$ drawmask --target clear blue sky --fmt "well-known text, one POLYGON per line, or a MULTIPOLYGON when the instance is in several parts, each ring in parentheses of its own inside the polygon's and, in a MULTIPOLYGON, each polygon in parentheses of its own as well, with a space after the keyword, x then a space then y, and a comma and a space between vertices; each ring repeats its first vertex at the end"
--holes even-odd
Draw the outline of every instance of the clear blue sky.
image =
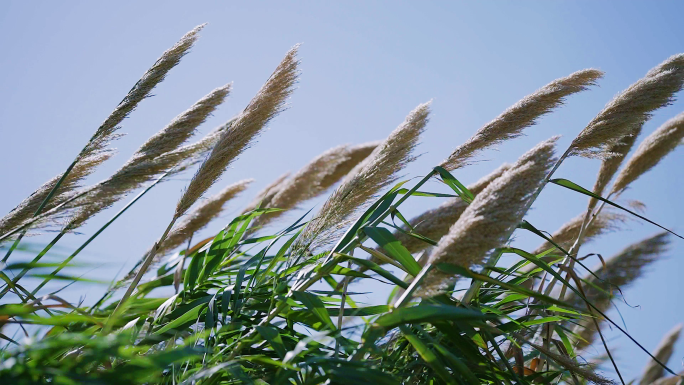
MULTIPOLYGON (((165 49, 196 24, 209 23, 196 47, 124 124, 122 131, 129 134, 115 144, 120 153, 89 180, 101 180, 119 166, 148 137, 213 88, 234 80, 234 93, 202 129, 203 134, 241 110, 291 46, 301 42, 302 78, 289 110, 276 119, 254 148, 245 153, 216 188, 250 176, 257 180, 252 189, 229 208, 223 220, 213 224, 206 235, 218 230, 256 191, 286 170, 294 171, 320 152, 342 143, 356 143, 384 138, 415 105, 434 98, 432 119, 418 151, 424 155, 407 169, 407 176, 422 175, 480 127, 517 100, 554 79, 591 66, 607 72, 599 86, 570 98, 567 105, 526 131, 527 135, 482 155, 487 161, 459 171, 457 177, 468 184, 506 161, 512 161, 538 141, 562 133, 562 149, 612 97, 670 55, 684 51, 683 3, 679 2, 587 2, 553 1, 467 3, 463 2, 266 2, 236 3, 199 1, 91 2, 4 2, 0 3, 0 127, 2 131, 0 212, 6 213, 43 182, 62 171, 132 85, 165 49)), ((87 248, 81 260, 98 267, 92 274, 110 280, 125 263, 128 268, 159 237, 186 182, 184 177, 155 189, 87 248)), ((629 303, 640 308, 619 307, 629 332, 651 350, 666 331, 684 319, 681 303, 684 241, 674 239, 670 253, 625 293, 629 303)), ((679 150, 634 184, 623 199, 639 199, 647 205, 646 215, 654 221, 681 231, 684 150, 679 150)), ((551 186, 542 195, 527 219, 550 232, 585 208, 586 198, 551 186)), ((632 221, 626 230, 612 234, 582 249, 608 256, 630 243, 658 232, 652 225, 632 221)), ((647 357, 625 338, 610 332, 615 354, 626 378, 637 376, 647 357)), ((600 162, 571 158, 556 174, 590 188, 600 162)), ((680 101, 657 112, 645 127, 643 137, 683 109, 684 103, 680 101)), ((682 371, 684 340, 679 343, 669 366, 682 371)), ((425 198, 405 210, 411 216, 437 203, 425 198)), ((85 234, 66 237, 62 251, 70 251, 86 238, 85 234)), ((81 231, 90 235, 110 214, 101 215, 81 231)), ((539 242, 523 234, 515 241, 530 249, 539 242)), ((102 288, 88 286, 88 300, 102 288)), ((46 242, 46 237, 34 237, 31 242, 46 242)), ((379 303, 385 298, 368 298, 379 303)))

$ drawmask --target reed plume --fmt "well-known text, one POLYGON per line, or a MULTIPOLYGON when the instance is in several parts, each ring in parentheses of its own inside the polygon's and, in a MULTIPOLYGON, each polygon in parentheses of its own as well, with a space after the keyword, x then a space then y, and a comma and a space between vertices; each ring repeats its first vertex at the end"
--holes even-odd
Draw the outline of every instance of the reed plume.
POLYGON ((684 53, 683 53, 673 55, 661 63, 657 66, 648 71, 646 75, 647 77, 651 77, 663 72, 680 69, 684 67, 684 53))
MULTIPOLYGON (((526 153, 508 170, 479 193, 449 230, 448 234, 442 237, 428 259, 428 264, 434 266, 441 263, 446 263, 466 267, 481 265, 489 251, 504 244, 521 221, 527 211, 527 207, 555 160, 553 155, 557 136, 537 145, 526 153)), ((418 296, 429 297, 443 293, 457 278, 434 268, 426 277, 417 294, 418 296)))
MULTIPOLYGON (((353 168, 364 159, 361 155, 369 155, 378 144, 376 141, 373 145, 365 144, 354 147, 343 145, 328 150, 315 158, 282 184, 269 203, 264 207, 290 210, 302 202, 320 195, 349 172, 353 168)), ((263 226, 284 213, 284 211, 262 214, 254 220, 254 227, 263 226)))
POLYGON ((672 61, 668 59, 645 76, 614 97, 604 108, 573 141, 570 147, 570 154, 586 157, 606 159, 620 154, 614 152, 616 146, 622 151, 619 147, 624 138, 637 134, 644 122, 650 118, 653 111, 672 103, 674 99, 674 94, 681 90, 684 83, 684 67, 680 61, 672 61))
MULTIPOLYGON (((164 241, 159 247, 155 255, 153 263, 157 263, 166 255, 183 244, 196 233, 203 229, 223 212, 225 204, 234 198, 246 189, 254 181, 250 179, 237 182, 226 187, 218 193, 207 199, 194 209, 179 223, 171 230, 164 241)), ((123 280, 128 281, 134 277, 143 261, 141 259, 123 280)), ((149 251, 144 254, 149 254, 149 251)))
POLYGON ((294 245, 295 250, 315 250, 333 242, 341 229, 345 228, 349 223, 354 222, 367 206, 370 200, 384 188, 398 179, 398 174, 405 166, 416 158, 412 154, 413 149, 417 146, 420 135, 424 130, 428 121, 430 102, 417 106, 405 119, 364 161, 347 175, 340 185, 327 200, 315 218, 310 221, 294 245))
POLYGON ((214 90, 194 104, 191 108, 182 113, 175 118, 165 127, 146 141, 131 157, 124 165, 111 176, 97 185, 83 198, 84 204, 67 223, 66 228, 71 230, 79 227, 87 220, 101 211, 109 207, 133 190, 150 181, 158 175, 178 165, 192 155, 193 145, 180 147, 224 100, 230 90, 231 86, 227 85, 214 90))
POLYGON ((290 173, 286 172, 280 176, 270 184, 260 191, 250 203, 243 209, 242 214, 252 211, 258 208, 264 208, 268 206, 273 198, 277 193, 281 187, 283 182, 289 177, 290 173))
POLYGON ((199 36, 199 32, 205 25, 200 25, 186 34, 172 47, 163 53, 151 68, 146 71, 115 109, 101 125, 67 170, 45 183, 8 214, 0 220, 0 234, 3 234, 29 221, 33 216, 38 214, 38 209, 49 195, 53 194, 49 201, 40 211, 50 210, 66 200, 79 188, 79 182, 94 172, 97 167, 113 155, 112 150, 108 148, 109 144, 119 136, 115 133, 119 128, 119 124, 133 111, 140 102, 147 97, 157 84, 163 81, 168 72, 179 63, 182 58, 190 49, 199 36), (59 185, 58 190, 52 192, 59 185))
POLYGON ((199 168, 178 203, 175 211, 174 218, 179 218, 218 180, 228 166, 243 152, 274 117, 284 110, 287 97, 293 92, 293 87, 298 77, 298 61, 296 57, 298 45, 290 50, 271 76, 247 106, 226 131, 222 133, 212 151, 199 168))
MULTIPOLYGON (((49 180, 0 220, 0 234, 5 234, 31 221, 41 204, 52 190, 56 187, 58 182, 63 174, 60 174, 49 180)), ((70 173, 68 178, 63 181, 59 189, 59 193, 54 197, 50 201, 44 208, 44 212, 54 209, 58 204, 63 202, 67 199, 75 192, 78 187, 78 182, 94 171, 97 166, 113 156, 114 151, 103 151, 98 154, 90 157, 83 158, 75 164, 70 173)), ((44 223, 49 219, 56 218, 56 212, 40 221, 44 223)))
POLYGON ((381 141, 372 141, 349 147, 346 148, 344 160, 341 160, 330 173, 326 175, 321 179, 320 184, 321 188, 327 189, 355 170, 364 165, 364 161, 368 159, 370 154, 383 142, 381 141))
MULTIPOLYGON (((626 134, 616 143, 607 147, 606 152, 614 155, 607 158, 603 159, 593 190, 596 195, 602 195, 605 189, 618 170, 624 159, 631 150, 637 138, 641 133, 644 123, 650 118, 650 114, 645 114, 641 121, 628 122, 630 125, 626 134)), ((684 54, 673 56, 651 70, 646 74, 646 78, 652 77, 667 71, 682 71, 684 68, 684 54)), ((598 201, 591 197, 588 209, 593 210, 598 201)), ((675 97, 672 93, 671 97, 675 97)))
MULTIPOLYGON (((408 221, 418 234, 433 240, 438 241, 449 232, 450 227, 456 222, 469 204, 459 197, 455 197, 448 200, 436 208, 425 212, 408 221)), ((500 176, 511 167, 509 164, 504 164, 494 171, 467 187, 470 192, 477 195, 493 181, 500 176)), ((401 231, 395 231, 393 234, 412 254, 423 250, 430 245, 401 231)), ((376 263, 381 262, 376 258, 370 258, 376 263)), ((403 231, 410 231, 407 227, 403 225, 403 231)))
MULTIPOLYGON (((663 232, 629 246, 607 261, 604 268, 603 264, 593 270, 596 277, 591 276, 585 281, 589 282, 583 287, 586 298, 603 313, 609 309, 614 290, 617 286, 623 290, 644 274, 646 267, 661 257, 667 250, 669 239, 668 233, 663 232)), ((577 341, 578 348, 582 349, 591 344, 594 340, 597 330, 592 319, 584 319, 575 327, 574 332, 582 338, 577 341)), ((576 295, 572 294, 565 301, 577 307, 584 307, 584 301, 576 295)), ((603 320, 599 316, 599 325, 603 320)))
MULTIPOLYGON (((678 340, 682 330, 683 324, 680 323, 668 332, 663 338, 660 343, 656 348, 653 354, 658 360, 664 364, 667 364, 673 353, 675 344, 678 340)), ((657 380, 663 377, 664 371, 663 367, 659 365, 656 361, 651 358, 643 371, 641 379, 639 383, 644 385, 648 384, 652 384, 657 380)))
POLYGON ((563 104, 566 96, 585 90, 590 86, 595 85, 597 80, 603 76, 603 72, 593 69, 586 69, 574 73, 564 78, 557 79, 531 94, 525 97, 509 108, 496 118, 481 128, 467 141, 456 149, 441 165, 444 169, 451 170, 461 168, 469 164, 469 162, 478 152, 507 140, 521 136, 524 129, 535 124, 538 118, 563 104))
POLYGON ((655 166, 667 155, 682 143, 682 139, 684 139, 684 113, 681 113, 666 122, 650 135, 638 146, 636 151, 616 178, 612 188, 612 193, 621 193, 630 184, 642 175, 655 166))

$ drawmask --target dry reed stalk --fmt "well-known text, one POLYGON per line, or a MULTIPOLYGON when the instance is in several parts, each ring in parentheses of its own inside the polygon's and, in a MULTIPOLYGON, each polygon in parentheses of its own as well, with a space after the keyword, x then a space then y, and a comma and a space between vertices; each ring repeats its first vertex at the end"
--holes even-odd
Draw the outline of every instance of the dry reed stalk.
POLYGON ((233 160, 249 147, 252 142, 274 117, 284 110, 287 98, 293 91, 293 87, 298 77, 298 61, 296 57, 298 45, 290 50, 271 76, 247 106, 226 131, 222 133, 211 153, 204 161, 191 181, 178 203, 175 211, 174 218, 180 218, 220 177, 233 160))
MULTIPOLYGON (((604 314, 610 307, 612 294, 617 288, 624 289, 644 274, 646 267, 661 257, 666 252, 669 241, 669 233, 663 232, 629 246, 607 261, 605 267, 601 265, 592 271, 599 279, 593 276, 586 279, 588 283, 584 287, 585 297, 604 314)), ((581 350, 590 345, 594 340, 597 331, 594 322, 590 319, 584 319, 572 330, 582 338, 576 342, 581 350)), ((565 301, 577 307, 584 307, 584 301, 572 293, 565 301)), ((599 324, 603 321, 600 317, 599 324)))
POLYGON ((655 166, 667 155, 683 142, 684 136, 684 112, 669 120, 662 125, 642 142, 623 169, 618 175, 613 185, 612 190, 613 193, 619 193, 625 190, 628 185, 655 166))
MULTIPOLYGON (((50 210, 69 198, 79 186, 79 182, 92 173, 102 163, 113 155, 108 145, 119 136, 115 133, 119 128, 119 124, 135 109, 139 102, 148 97, 153 88, 164 79, 167 73, 180 62, 181 58, 188 52, 198 37, 198 33, 205 25, 200 25, 186 34, 171 48, 163 53, 151 68, 146 71, 106 120, 101 125, 78 155, 61 184, 48 203, 44 206, 42 211, 50 210)), ((3 234, 29 221, 37 212, 42 203, 51 193, 65 174, 64 172, 44 184, 27 198, 8 214, 0 220, 0 234, 3 234)))
POLYGON ((348 174, 340 185, 327 200, 315 218, 311 220, 297 240, 294 249, 299 251, 319 249, 333 242, 340 231, 350 223, 355 221, 372 200, 382 189, 396 181, 399 173, 405 165, 416 158, 412 155, 413 149, 417 146, 420 135, 424 130, 428 120, 430 102, 420 105, 410 112, 403 123, 396 128, 382 143, 375 148, 371 154, 348 174))
MULTIPOLYGON (((207 199, 189 213, 181 222, 174 226, 156 252, 153 264, 158 262, 166 255, 183 244, 196 233, 203 229, 223 212, 225 204, 234 198, 246 189, 254 181, 250 179, 237 182, 226 187, 218 193, 207 199)), ((141 259, 122 281, 129 281, 134 277, 143 261, 141 259)), ((150 250, 144 254, 148 255, 150 250)))
MULTIPOLYGON (((456 222, 469 204, 459 197, 455 197, 448 200, 436 208, 425 212, 408 221, 418 234, 433 240, 438 241, 449 232, 450 227, 456 222)), ((483 190, 493 181, 500 176, 511 167, 509 164, 504 164, 491 173, 482 178, 473 184, 467 186, 468 190, 475 195, 479 194, 483 190)), ((422 251, 430 245, 418 239, 400 231, 395 231, 393 235, 412 253, 422 251)), ((407 227, 403 226, 404 231, 410 231, 407 227)), ((380 262, 371 258, 375 263, 380 262)))
MULTIPOLYGON (((653 354, 659 361, 667 365, 667 364, 673 353, 675 344, 678 340, 683 326, 681 323, 677 325, 666 334, 656 348, 653 354)), ((664 368, 651 358, 644 369, 639 384, 651 384, 663 377, 664 372, 664 368)))
MULTIPOLYGON (((378 144, 373 145, 365 144, 354 147, 350 147, 346 145, 338 146, 327 151, 315 158, 282 184, 266 207, 287 210, 293 209, 302 202, 320 195, 345 175, 364 159, 361 155, 369 155, 378 144)), ((262 227, 284 213, 284 211, 262 214, 253 221, 254 227, 262 227)))
POLYGON ((674 99, 674 94, 681 90, 684 83, 684 67, 678 62, 674 63, 668 59, 645 76, 614 97, 604 108, 571 143, 571 154, 592 158, 609 158, 617 154, 610 152, 620 145, 624 138, 637 134, 644 122, 650 118, 652 112, 657 109, 671 104, 674 99))
MULTIPOLYGON (((501 176, 492 182, 482 191, 475 198, 449 230, 448 234, 443 237, 428 258, 428 264, 434 266, 441 263, 446 263, 469 268, 483 264, 489 251, 504 244, 521 221, 526 213, 528 204, 555 161, 554 152, 556 137, 539 144, 525 154, 501 176)), ((431 297, 442 293, 455 282, 456 278, 435 268, 426 277, 416 296, 431 297)))
POLYGON ((603 72, 593 69, 586 69, 574 73, 564 78, 557 79, 538 90, 534 93, 525 97, 509 108, 496 118, 481 128, 467 141, 456 149, 441 165, 448 170, 453 170, 468 165, 470 160, 480 151, 509 139, 521 136, 524 129, 535 124, 538 118, 563 104, 566 96, 585 90, 590 86, 595 85, 597 80, 603 76, 603 72))
POLYGON ((175 118, 165 127, 147 140, 131 157, 124 165, 105 181, 101 182, 88 194, 82 200, 82 206, 66 225, 67 229, 72 230, 79 227, 94 215, 109 207, 135 189, 150 181, 160 174, 171 169, 187 159, 191 154, 192 145, 180 147, 224 100, 230 90, 231 86, 227 85, 214 90, 194 104, 191 108, 182 113, 175 118))

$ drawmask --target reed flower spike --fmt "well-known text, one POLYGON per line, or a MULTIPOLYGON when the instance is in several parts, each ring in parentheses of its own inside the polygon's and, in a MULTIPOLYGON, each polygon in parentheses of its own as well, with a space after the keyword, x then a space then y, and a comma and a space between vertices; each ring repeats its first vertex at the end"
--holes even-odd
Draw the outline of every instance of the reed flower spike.
POLYGON ((420 105, 410 112, 403 122, 389 135, 385 141, 376 147, 370 155, 345 177, 341 184, 331 195, 324 204, 319 213, 309 223, 296 242, 295 249, 300 250, 315 250, 334 242, 341 229, 345 228, 347 224, 356 220, 372 198, 384 188, 396 181, 399 173, 405 166, 416 158, 412 154, 413 149, 417 146, 420 135, 424 130, 427 123, 430 110, 430 102, 420 105))
MULTIPOLYGON (((266 207, 290 210, 302 202, 320 195, 350 171, 357 164, 353 162, 359 163, 364 159, 361 155, 369 155, 378 143, 373 146, 363 145, 354 148, 344 145, 330 149, 315 158, 281 185, 266 207)), ((254 226, 263 226, 284 213, 284 211, 262 214, 254 220, 254 226)))
POLYGON ((112 150, 108 148, 109 144, 119 136, 115 133, 119 128, 119 124, 132 112, 141 101, 147 97, 157 84, 163 81, 168 72, 179 63, 182 58, 191 48, 199 36, 199 32, 205 25, 200 25, 186 34, 171 48, 163 53, 151 68, 146 71, 106 120, 100 126, 66 172, 62 173, 45 183, 8 214, 0 220, 0 234, 4 234, 29 220, 38 213, 38 209, 46 198, 52 193, 52 197, 41 211, 50 210, 68 199, 79 187, 79 182, 95 171, 98 166, 113 155, 112 150), (59 182, 59 187, 54 191, 59 182))
POLYGON ((525 97, 509 108, 496 118, 481 128, 467 141, 456 149, 441 165, 448 170, 452 170, 465 167, 478 152, 507 140, 521 136, 524 129, 535 124, 538 118, 563 104, 566 96, 585 90, 603 76, 603 72, 593 69, 586 69, 574 73, 564 78, 557 79, 538 90, 534 93, 525 97))
POLYGON ((638 147, 634 154, 627 163, 618 175, 612 187, 612 193, 620 193, 630 184, 659 163, 662 159, 679 146, 684 138, 684 112, 666 122, 643 141, 638 147))
MULTIPOLYGON (((503 245, 522 220, 526 212, 527 205, 555 161, 554 150, 557 136, 539 144, 525 154, 501 176, 492 182, 482 191, 475 198, 449 230, 448 234, 442 237, 428 258, 428 264, 435 266, 441 263, 446 263, 469 268, 483 264, 489 251, 503 245)), ((442 293, 450 287, 457 279, 435 267, 425 278, 416 296, 431 297, 442 293)))
MULTIPOLYGON (((423 236, 433 240, 438 241, 449 232, 450 227, 456 222, 468 206, 466 202, 459 197, 455 197, 448 200, 436 208, 425 212, 408 221, 414 228, 416 232, 423 236)), ((475 195, 479 194, 487 186, 511 167, 509 164, 504 164, 491 173, 482 178, 472 185, 467 186, 468 190, 475 195)), ((396 230, 393 235, 412 253, 421 251, 430 245, 407 234, 396 230)), ((404 227, 405 232, 410 229, 404 227)), ((372 258, 375 263, 379 262, 372 258)))
MULTIPOLYGON (((157 251, 153 263, 158 262, 166 255, 183 244, 192 236, 206 227, 210 222, 218 217, 223 211, 227 202, 231 200, 248 188, 253 181, 251 179, 237 182, 226 187, 218 193, 212 196, 204 201, 190 212, 181 222, 175 225, 157 251)), ((134 277, 143 261, 141 259, 124 279, 124 281, 128 281, 134 277)), ((149 254, 149 251, 144 254, 149 254)))
POLYGON ((90 193, 83 198, 83 205, 68 223, 66 229, 72 230, 80 226, 91 217, 110 206, 133 190, 150 181, 158 175, 178 165, 187 159, 191 154, 186 148, 180 147, 224 100, 230 90, 230 84, 214 90, 194 104, 191 108, 177 116, 167 126, 151 137, 136 151, 126 163, 109 178, 95 186, 90 193))
POLYGON ((179 218, 217 181, 229 165, 243 152, 274 117, 284 110, 286 101, 292 92, 298 77, 298 63, 297 56, 298 45, 290 50, 271 76, 248 105, 229 127, 221 135, 212 151, 202 164, 192 179, 177 205, 174 217, 179 218))
MULTIPOLYGON (((649 73, 613 98, 603 109, 572 142, 570 150, 571 154, 585 157, 606 159, 620 154, 615 152, 615 147, 623 143, 624 138, 636 135, 645 121, 649 119, 653 111, 672 103, 677 92, 681 90, 684 83, 684 68, 681 61, 671 62, 668 58, 667 65, 657 66, 657 70, 649 73)), ((624 147, 620 150, 624 153, 624 147)))

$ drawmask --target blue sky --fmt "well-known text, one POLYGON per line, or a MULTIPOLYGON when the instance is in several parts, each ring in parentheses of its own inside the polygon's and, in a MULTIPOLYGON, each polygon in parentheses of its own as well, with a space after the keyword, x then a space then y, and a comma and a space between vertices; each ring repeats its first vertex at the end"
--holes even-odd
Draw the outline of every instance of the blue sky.
MULTIPOLYGON (((456 177, 468 184, 552 135, 563 134, 558 148, 564 148, 612 97, 672 54, 684 52, 683 4, 679 2, 426 2, 264 2, 238 3, 160 1, 138 2, 6 2, 0 3, 0 126, 2 130, 0 212, 6 213, 43 182, 62 171, 133 84, 164 50, 195 25, 209 22, 195 48, 123 125, 124 138, 116 142, 119 154, 103 166, 89 181, 101 180, 119 166, 147 138, 213 88, 234 80, 234 89, 228 100, 201 129, 203 134, 241 110, 291 46, 301 42, 302 77, 289 109, 277 118, 255 146, 238 160, 215 188, 245 178, 256 178, 253 188, 230 206, 223 217, 205 232, 207 236, 221 228, 255 192, 286 170, 295 171, 316 155, 335 145, 382 139, 418 104, 433 99, 433 115, 418 151, 422 156, 405 170, 408 177, 423 175, 480 127, 522 97, 554 79, 591 66, 607 72, 597 87, 569 98, 567 104, 526 131, 527 136, 501 145, 498 150, 484 153, 479 164, 458 171, 456 177)), ((152 191, 85 250, 81 261, 94 264, 96 276, 110 280, 123 265, 130 267, 163 231, 188 176, 182 176, 152 191)), ((655 348, 663 334, 684 318, 681 302, 684 241, 673 239, 670 252, 624 294, 633 308, 619 304, 620 313, 633 336, 649 349, 655 348)), ((644 201, 648 218, 678 231, 684 205, 680 202, 684 153, 681 148, 633 185, 623 198, 644 201)), ((527 218, 538 227, 552 231, 584 209, 586 198, 553 186, 544 191, 527 218)), ((610 256, 628 244, 658 232, 652 225, 632 220, 625 230, 608 235, 582 249, 610 256)), ((608 332, 625 378, 637 376, 648 358, 624 337, 608 332)), ((599 161, 571 158, 556 174, 588 187, 593 184, 599 161)), ((109 218, 111 212, 97 217, 78 235, 66 236, 61 252, 72 250, 109 218)), ((645 127, 642 138, 682 110, 684 102, 657 111, 645 127)), ((414 215, 438 203, 425 198, 407 206, 405 215, 414 215)), ((676 371, 683 370, 684 340, 679 342, 669 365, 676 371)), ((539 242, 523 233, 515 241, 523 247, 533 248, 539 242)), ((88 299, 102 288, 89 286, 88 299)), ((367 301, 383 302, 380 293, 367 301)), ((47 237, 34 237, 31 242, 46 242, 47 237)), ((321 203, 315 199, 307 208, 321 203)))

